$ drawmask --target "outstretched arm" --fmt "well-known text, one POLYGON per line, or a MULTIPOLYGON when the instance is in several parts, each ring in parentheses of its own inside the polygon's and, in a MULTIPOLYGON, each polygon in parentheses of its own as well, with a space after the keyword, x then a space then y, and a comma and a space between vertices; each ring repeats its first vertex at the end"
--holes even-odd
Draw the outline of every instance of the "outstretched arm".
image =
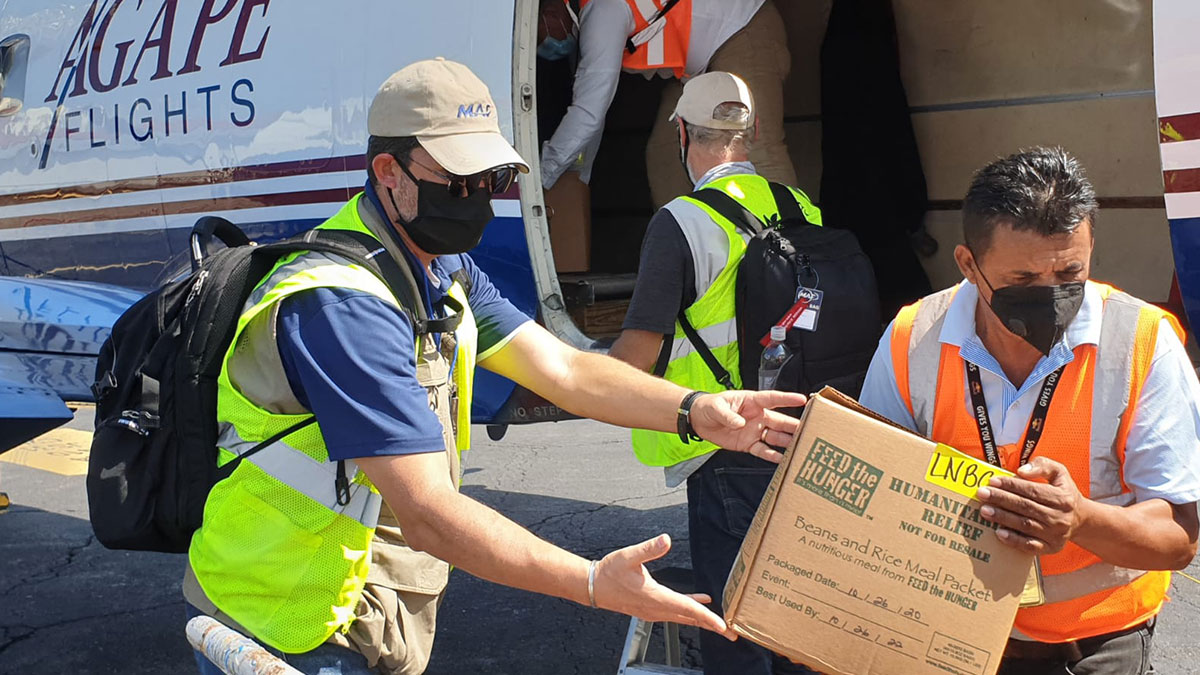
MULTIPOLYGON (((495 511, 458 492, 451 482, 444 452, 358 458, 357 463, 376 486, 395 515, 410 546, 448 562, 476 576, 500 584, 589 604, 588 583, 589 561, 546 542, 495 511)), ((664 535, 612 552, 598 562, 594 583, 596 606, 653 621, 668 621, 697 626, 735 638, 720 618, 702 606, 712 600, 704 594, 681 595, 655 582, 642 563, 664 556, 670 547, 670 538, 664 535)))
MULTIPOLYGON (((479 365, 513 380, 575 414, 622 426, 668 432, 675 432, 678 407, 688 390, 663 379, 654 377, 625 363, 604 355, 580 351, 565 344, 538 325, 528 325, 503 347, 479 365)), ((777 407, 800 407, 806 402, 804 395, 778 392, 729 391, 700 397, 694 402, 691 414, 693 428, 703 438, 727 449, 744 451, 777 463, 782 456, 770 446, 787 447, 798 425, 798 420, 770 409, 777 407)))

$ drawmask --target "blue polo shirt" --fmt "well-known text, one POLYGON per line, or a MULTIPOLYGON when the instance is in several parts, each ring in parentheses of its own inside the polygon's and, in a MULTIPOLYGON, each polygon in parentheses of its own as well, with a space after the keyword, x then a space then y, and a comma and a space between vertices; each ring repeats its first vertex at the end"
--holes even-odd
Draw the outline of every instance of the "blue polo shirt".
MULTIPOLYGON (((319 288, 299 292, 282 300, 276 339, 286 375, 296 399, 317 416, 331 460, 444 451, 441 423, 428 405, 428 393, 416 380, 415 340, 411 322, 398 308, 368 293, 336 288, 319 288)), ((471 281, 468 301, 477 323, 479 335, 477 360, 483 360, 503 347, 531 319, 506 300, 467 254, 441 256, 432 261, 432 279, 410 253, 403 262, 411 267, 430 316, 444 316, 442 303, 452 283, 451 275, 461 269, 471 281)), ((370 203, 382 211, 369 188, 370 203)), ((397 238, 402 250, 409 251, 397 238)))
MULTIPOLYGON (((1158 332, 1156 349, 1128 438, 1123 477, 1139 502, 1158 497, 1176 505, 1200 501, 1200 382, 1181 342, 1165 321, 1158 332)), ((1045 377, 1074 359, 1074 347, 1084 344, 1099 344, 1103 301, 1098 288, 1087 283, 1081 308, 1051 352, 1039 360, 1025 382, 1018 388, 1007 378, 995 357, 987 351, 975 330, 975 310, 979 295, 976 286, 964 280, 951 301, 938 341, 957 347, 961 358, 978 366, 989 415, 999 445, 1018 443, 1024 434, 1045 377)), ((860 399, 862 405, 916 432, 916 423, 902 399, 896 383, 890 344, 893 325, 888 326, 869 367, 860 399)), ((968 394, 962 403, 969 408, 968 394)))

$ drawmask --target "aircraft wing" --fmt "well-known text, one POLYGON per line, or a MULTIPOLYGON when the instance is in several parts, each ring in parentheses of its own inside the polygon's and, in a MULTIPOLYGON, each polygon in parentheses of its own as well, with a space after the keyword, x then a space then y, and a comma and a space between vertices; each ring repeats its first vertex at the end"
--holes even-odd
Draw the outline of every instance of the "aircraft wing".
POLYGON ((73 414, 64 401, 91 402, 96 357, 113 324, 123 311, 142 296, 142 292, 98 283, 9 277, 0 277, 0 453, 71 420, 73 414))

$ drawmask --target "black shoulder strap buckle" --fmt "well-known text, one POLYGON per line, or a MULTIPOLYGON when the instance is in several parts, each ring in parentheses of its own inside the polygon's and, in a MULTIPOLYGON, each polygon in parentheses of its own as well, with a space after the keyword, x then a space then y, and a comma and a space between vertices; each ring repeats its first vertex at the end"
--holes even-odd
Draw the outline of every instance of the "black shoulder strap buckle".
POLYGON ((424 322, 424 329, 423 333, 446 333, 455 331, 460 324, 464 313, 464 305, 451 296, 447 295, 442 299, 441 304, 452 311, 453 313, 438 319, 431 319, 424 322))
POLYGON ((118 383, 115 376, 110 369, 98 377, 96 382, 92 384, 91 389, 95 401, 99 402, 105 397, 107 393, 118 387, 118 383))
POLYGON ((347 475, 345 465, 345 460, 338 460, 336 468, 335 490, 336 494, 336 501, 339 506, 346 506, 350 504, 351 499, 350 482, 347 475))

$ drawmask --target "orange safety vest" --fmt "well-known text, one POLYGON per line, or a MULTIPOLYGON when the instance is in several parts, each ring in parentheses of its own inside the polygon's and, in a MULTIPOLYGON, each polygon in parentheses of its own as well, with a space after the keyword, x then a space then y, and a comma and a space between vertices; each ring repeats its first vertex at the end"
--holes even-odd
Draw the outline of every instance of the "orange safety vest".
MULTIPOLYGON (((1109 504, 1128 506, 1135 498, 1122 479, 1125 445, 1138 401, 1154 355, 1158 330, 1164 318, 1182 338, 1179 322, 1167 312, 1106 285, 1090 282, 1104 297, 1101 345, 1085 344, 1074 347, 1074 358, 1066 367, 1048 412, 1036 453, 1064 464, 1084 497, 1109 504)), ((1106 563, 1093 553, 1069 541, 1061 552, 1041 556, 1046 604, 1018 610, 1011 637, 1054 643, 1072 641, 1134 627, 1157 614, 1166 598, 1170 572, 1125 569, 1106 563)), ((921 434, 986 461, 965 388, 965 366, 956 346, 938 342, 941 328, 956 287, 930 296, 899 311, 890 341, 897 387, 921 434)), ((1015 472, 1025 439, 998 449, 1004 468, 1015 472)))
MULTIPOLYGON (((631 9, 635 23, 634 32, 628 37, 622 63, 623 69, 633 71, 652 71, 670 69, 677 78, 684 78, 690 38, 692 18, 692 0, 625 0, 631 9)), ((585 0, 581 4, 581 10, 591 0, 585 0)))

